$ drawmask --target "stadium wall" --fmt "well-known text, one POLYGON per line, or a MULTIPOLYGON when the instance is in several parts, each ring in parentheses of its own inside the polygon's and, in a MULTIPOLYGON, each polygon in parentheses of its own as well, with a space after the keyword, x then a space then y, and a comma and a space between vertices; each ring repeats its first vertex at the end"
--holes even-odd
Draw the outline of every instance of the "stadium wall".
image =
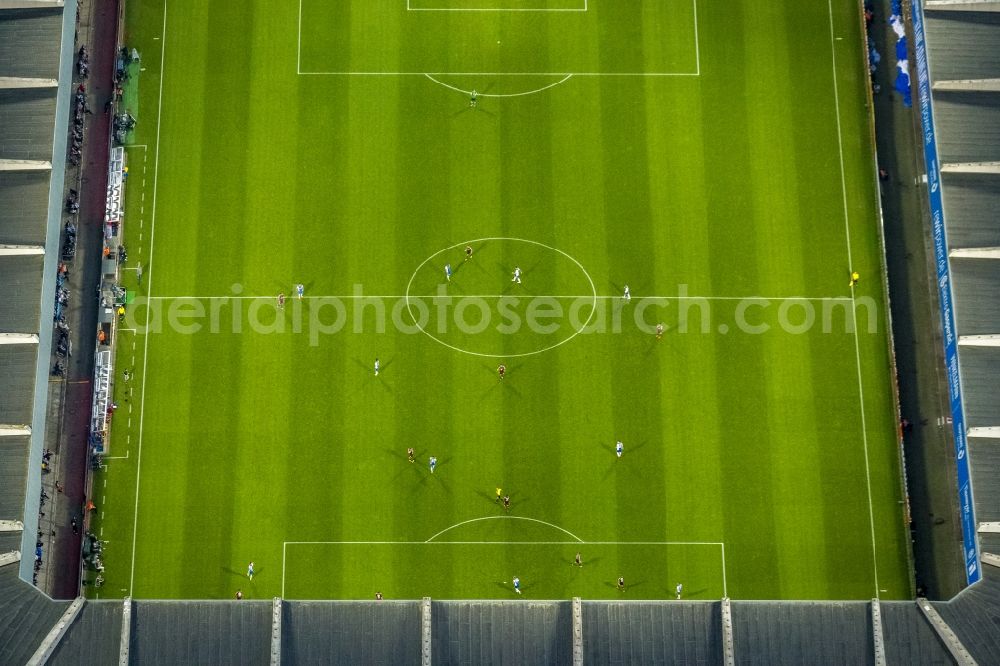
POLYGON ((963 541, 966 580, 968 584, 979 582, 981 576, 967 447, 964 409, 961 389, 953 299, 944 216, 940 174, 931 96, 931 91, 924 24, 923 0, 914 0, 912 6, 918 93, 923 134, 923 144, 934 246, 936 274, 942 324, 946 371, 949 390, 949 401, 956 455, 959 499, 963 541))
MULTIPOLYGON (((77 0, 65 0, 60 47, 59 76, 56 97, 46 230, 45 252, 43 265, 36 372, 32 408, 31 439, 28 463, 30 472, 27 476, 21 553, 34 554, 39 522, 41 483, 41 468, 44 445, 48 407, 49 373, 52 355, 53 309, 55 301, 57 268, 60 256, 61 220, 63 201, 73 76, 77 0)), ((33 576, 34 557, 28 556, 20 560, 19 577, 30 584, 33 576)))

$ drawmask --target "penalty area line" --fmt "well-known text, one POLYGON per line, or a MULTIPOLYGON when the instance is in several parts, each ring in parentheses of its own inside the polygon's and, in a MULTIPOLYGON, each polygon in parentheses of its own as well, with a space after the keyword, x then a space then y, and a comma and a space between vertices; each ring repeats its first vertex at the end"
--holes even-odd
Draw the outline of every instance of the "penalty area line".
MULTIPOLYGON (((545 545, 572 546, 576 548, 588 546, 707 546, 720 548, 722 593, 724 598, 729 598, 726 565, 725 543, 709 541, 591 541, 575 540, 553 541, 501 541, 493 540, 473 541, 365 540, 346 540, 344 541, 283 541, 282 546, 281 590, 282 598, 286 597, 287 546, 292 545, 345 546, 377 546, 381 545, 404 546, 460 546, 465 545, 488 546, 532 546, 545 545)), ((440 532, 432 539, 455 527, 479 520, 496 519, 519 519, 514 516, 499 516, 465 521, 440 532)), ((537 522, 545 522, 532 519, 525 519, 537 522)))
POLYGON ((667 77, 699 77, 701 72, 415 72, 353 71, 299 71, 297 75, 308 76, 397 76, 404 77, 429 76, 459 76, 466 77, 471 76, 494 77, 504 76, 509 77, 560 77, 564 76, 587 77, 650 77, 654 78, 667 77))
POLYGON ((670 545, 683 546, 720 546, 724 548, 724 542, 684 541, 532 541, 442 541, 398 540, 376 541, 364 540, 366 541, 287 541, 283 542, 283 550, 289 545, 506 545, 606 545, 610 546, 629 545, 660 546, 670 545))

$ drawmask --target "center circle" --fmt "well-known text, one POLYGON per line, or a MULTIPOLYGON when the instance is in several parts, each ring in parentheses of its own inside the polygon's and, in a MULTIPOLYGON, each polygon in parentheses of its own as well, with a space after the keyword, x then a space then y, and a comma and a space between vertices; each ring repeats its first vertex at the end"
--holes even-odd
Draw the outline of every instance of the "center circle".
POLYGON ((560 249, 537 241, 512 237, 487 237, 460 242, 435 252, 417 266, 406 285, 405 304, 416 328, 441 345, 464 354, 490 358, 513 358, 539 354, 561 346, 581 333, 590 323, 597 312, 598 295, 593 279, 577 259, 560 249), (479 336, 486 334, 495 336, 518 335, 529 341, 528 348, 505 352, 501 349, 473 349, 450 338, 456 335, 479 336), (559 265, 568 265, 586 280, 568 280, 582 285, 584 294, 539 293, 537 289, 556 288, 557 277, 566 282, 564 273, 558 272, 559 265), (524 331, 520 314, 527 314, 529 328, 536 317, 545 319, 547 324, 524 331), (583 322, 571 321, 573 314, 579 315, 583 307, 589 307, 590 313, 583 322), (505 323, 497 324, 492 319, 499 310, 505 323), (517 268, 522 269, 518 281, 512 272, 517 268), (472 248, 472 257, 466 257, 465 248, 472 248), (433 286, 435 293, 422 293, 433 286), (428 303, 437 310, 430 313, 428 303))

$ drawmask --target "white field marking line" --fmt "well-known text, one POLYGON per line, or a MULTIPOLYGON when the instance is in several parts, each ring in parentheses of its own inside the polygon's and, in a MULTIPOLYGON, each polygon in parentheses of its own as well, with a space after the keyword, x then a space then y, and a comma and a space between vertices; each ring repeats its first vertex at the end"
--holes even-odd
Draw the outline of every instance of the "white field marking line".
POLYGON ((123 146, 123 148, 128 149, 135 148, 148 149, 148 148, 147 144, 128 144, 123 146))
POLYGON ((587 7, 579 8, 473 8, 415 8, 407 7, 407 11, 416 12, 460 12, 464 13, 485 12, 499 13, 503 12, 516 13, 543 12, 552 13, 582 13, 587 11, 587 7))
POLYGON ((696 66, 696 75, 700 76, 700 45, 699 40, 698 19, 697 0, 692 0, 694 27, 695 44, 696 66))
POLYGON ((417 71, 409 72, 367 71, 299 71, 298 75, 333 76, 426 76, 430 74, 434 76, 492 76, 553 77, 570 75, 577 77, 697 77, 701 75, 697 72, 568 72, 564 71, 560 72, 421 72, 417 71))
MULTIPOLYGON (((540 88, 533 90, 518 93, 504 94, 498 94, 476 93, 476 97, 491 98, 510 98, 524 96, 539 93, 559 85, 572 78, 573 74, 567 74, 560 80, 540 88)), ((467 91, 443 82, 435 78, 429 74, 425 74, 426 78, 444 87, 471 97, 473 91, 467 91)))
MULTIPOLYGON (((865 463, 872 549, 873 567, 875 590, 874 597, 879 599, 879 584, 877 564, 877 552, 875 532, 866 420, 859 338, 857 331, 857 323, 856 308, 852 307, 852 312, 854 319, 854 333, 856 362, 859 394, 859 402, 865 463)), ((847 196, 839 97, 839 85, 837 75, 837 67, 832 0, 828 0, 831 52, 836 116, 844 217, 847 255, 849 270, 854 270, 851 246, 849 215, 847 196)), ((854 287, 851 286, 851 300, 854 301, 854 287)))
POLYGON ((415 315, 410 303, 410 294, 414 279, 420 271, 426 264, 439 255, 452 249, 460 247, 464 244, 470 245, 493 241, 508 241, 519 242, 544 248, 550 251, 561 255, 575 264, 587 279, 592 291, 593 306, 597 304, 597 289, 592 277, 579 260, 563 250, 558 248, 538 241, 515 237, 484 237, 464 241, 440 249, 426 258, 415 269, 406 286, 406 303, 407 311, 417 327, 425 335, 443 346, 458 352, 481 358, 519 358, 544 353, 565 344, 576 337, 589 326, 597 311, 597 307, 592 307, 590 315, 580 328, 576 329, 571 335, 553 344, 538 350, 517 354, 498 354, 475 352, 450 344, 432 334, 419 324, 420 318, 415 315))
POLYGON ((720 542, 721 550, 722 569, 723 589, 723 594, 724 598, 728 598, 727 584, 726 567, 725 550, 725 546, 724 542, 720 542))
POLYGON ((433 7, 427 8, 411 7, 410 0, 407 0, 407 11, 416 12, 461 12, 465 13, 482 12, 490 12, 495 13, 506 12, 515 13, 538 12, 565 13, 582 13, 587 11, 587 4, 585 0, 583 7, 569 8, 449 8, 433 7))
MULTIPOLYGON (((392 540, 388 541, 289 541, 283 542, 283 546, 292 545, 501 545, 505 544, 516 545, 657 545, 696 546, 724 546, 723 542, 677 541, 438 541, 434 542, 418 541, 392 540)), ((497 518, 505 518, 501 516, 497 518)))
MULTIPOLYGON (((301 40, 302 0, 299 0, 297 64, 297 75, 336 76, 556 76, 605 77, 700 77, 700 42, 697 12, 697 0, 693 0, 694 36, 695 45, 696 67, 695 72, 421 72, 397 71, 393 72, 381 71, 311 71, 305 72, 301 70, 301 40)), ((588 2, 585 0, 583 10, 563 9, 559 10, 543 9, 536 10, 524 9, 520 10, 430 9, 412 9, 408 7, 408 11, 539 11, 584 12, 588 11, 588 2)))
POLYGON ((111 460, 128 459, 129 455, 129 451, 127 451, 125 456, 105 456, 101 459, 106 460, 111 460))
MULTIPOLYGON (((725 542, 689 541, 585 541, 581 540, 567 541, 422 541, 387 540, 385 541, 284 541, 282 560, 282 598, 286 597, 285 589, 287 545, 398 545, 402 546, 411 545, 419 546, 476 545, 498 546, 511 545, 528 545, 617 546, 720 546, 721 558, 723 597, 728 597, 725 551, 725 542)), ((492 518, 500 519, 509 518, 519 518, 514 516, 497 516, 492 518)))
MULTIPOLYGON (((621 295, 532 295, 505 294, 453 295, 383 295, 354 294, 350 295, 305 296, 303 300, 358 300, 371 299, 375 300, 398 299, 474 298, 487 299, 501 299, 506 298, 529 299, 533 298, 610 300, 623 299, 621 295)), ((854 297, 764 296, 701 296, 697 295, 683 296, 647 296, 632 294, 633 299, 671 300, 686 301, 690 300, 753 301, 793 301, 852 302, 854 297)), ((149 296, 146 300, 258 300, 275 299, 276 295, 261 295, 257 296, 237 295, 228 296, 222 295, 213 296, 149 296)))
POLYGON ((587 0, 583 0, 583 8, 558 8, 554 9, 542 8, 516 8, 512 9, 496 8, 420 8, 412 7, 412 0, 407 0, 406 11, 431 11, 454 12, 583 12, 587 11, 587 0))
MULTIPOLYGON (((299 0, 297 45, 297 75, 338 76, 510 76, 547 76, 616 77, 700 77, 700 45, 697 15, 697 0, 692 0, 693 4, 696 68, 696 72, 396 72, 374 71, 348 71, 344 72, 324 71, 302 72, 301 67, 301 42, 302 0, 299 0)), ((407 0, 407 11, 512 11, 588 12, 589 8, 589 0, 584 0, 584 9, 523 9, 519 10, 487 9, 413 9, 407 0)))
POLYGON ((298 18, 297 41, 297 74, 302 75, 301 66, 301 35, 302 13, 302 0, 299 0, 298 18))
POLYGON ((486 517, 474 518, 457 523, 440 531, 429 538, 425 543, 430 543, 439 536, 451 530, 464 525, 481 521, 496 520, 522 520, 542 524, 562 532, 571 537, 577 542, 583 542, 583 540, 567 530, 551 523, 539 519, 517 516, 488 516, 486 517))
MULTIPOLYGON (((150 239, 149 264, 147 268, 147 294, 152 292, 152 272, 153 264, 152 259, 154 246, 159 156, 160 152, 160 133, 162 121, 162 105, 164 82, 164 72, 168 0, 164 0, 162 37, 161 46, 161 61, 158 102, 156 138, 156 155, 154 161, 153 188, 150 239)), ((147 335, 144 346, 142 380, 143 384, 140 400, 140 407, 138 445, 136 468, 136 482, 131 563, 129 594, 134 591, 134 583, 137 536, 137 528, 141 471, 141 458, 143 438, 143 425, 145 394, 144 386, 146 375, 149 343, 150 339, 147 335)), ((150 313, 148 309, 144 328, 148 331, 150 313)))

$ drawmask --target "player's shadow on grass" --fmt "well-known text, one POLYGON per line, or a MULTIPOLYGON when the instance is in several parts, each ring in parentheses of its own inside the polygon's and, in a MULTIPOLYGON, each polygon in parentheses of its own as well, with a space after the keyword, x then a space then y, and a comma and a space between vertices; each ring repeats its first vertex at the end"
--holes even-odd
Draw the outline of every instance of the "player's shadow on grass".
POLYGON ((498 380, 494 383, 482 393, 481 399, 484 400, 490 396, 490 394, 499 389, 501 382, 498 380))
POLYGON ((511 393, 519 399, 523 397, 521 392, 514 386, 510 384, 507 380, 502 381, 503 389, 511 393))
MULTIPOLYGON (((631 589, 638 587, 646 586, 646 581, 641 580, 636 582, 626 582, 624 589, 621 593, 627 593, 631 589)), ((604 581, 604 586, 612 588, 617 589, 617 581, 604 581)))
POLYGON ((623 456, 632 454, 642 449, 646 446, 646 441, 642 441, 637 444, 633 445, 626 445, 626 446, 623 452, 623 456))
MULTIPOLYGON (((521 286, 512 279, 508 279, 500 293, 505 296, 510 294, 515 288, 521 286)), ((513 273, 513 268, 509 268, 499 261, 494 264, 497 268, 500 274, 505 274, 512 277, 513 273)))
POLYGON ((464 249, 463 251, 463 258, 457 263, 453 265, 452 274, 453 278, 458 276, 463 269, 469 262, 465 260, 464 255, 464 249))
MULTIPOLYGON (((279 294, 285 294, 287 300, 288 299, 297 298, 297 283, 290 284, 286 282, 277 280, 271 280, 270 282, 275 298, 279 294)), ((307 284, 303 284, 304 292, 308 293, 314 282, 307 284)))
MULTIPOLYGON (((623 440, 623 456, 627 455, 631 452, 639 450, 645 447, 647 442, 645 440, 641 440, 638 444, 630 444, 623 440)), ((598 443, 598 447, 614 456, 616 452, 617 441, 610 443, 604 440, 600 440, 598 443)))
MULTIPOLYGON (((584 558, 582 566, 576 568, 583 570, 588 566, 592 566, 604 559, 601 557, 595 557, 593 558, 584 558)), ((571 559, 567 561, 575 567, 575 560, 571 559)))
POLYGON ((691 598, 697 597, 709 591, 707 588, 700 588, 702 589, 695 590, 688 592, 684 592, 682 596, 682 601, 688 597, 693 597, 691 598))
MULTIPOLYGON (((645 343, 646 347, 644 354, 644 357, 649 357, 660 347, 663 341, 657 339, 655 333, 648 334, 649 340, 645 343)), ((663 333, 666 334, 671 329, 668 329, 663 333)))
POLYGON ((463 250, 463 260, 460 266, 464 266, 469 265, 473 266, 482 273, 487 272, 483 264, 482 260, 476 262, 476 258, 481 256, 481 254, 492 243, 489 241, 485 241, 477 246, 473 246, 473 257, 467 260, 464 258, 464 247, 463 250))
POLYGON ((387 368, 394 362, 394 357, 380 364, 380 374, 375 377, 374 370, 374 364, 367 364, 356 356, 352 361, 367 374, 371 375, 372 380, 377 381, 380 387, 390 394, 395 394, 390 385, 383 376, 387 368))
POLYGON ((452 495, 452 490, 449 484, 445 479, 445 474, 442 473, 441 468, 446 466, 453 459, 450 457, 448 458, 439 458, 437 464, 435 473, 430 472, 429 467, 425 464, 423 468, 426 473, 422 477, 420 482, 422 486, 433 482, 438 484, 447 494, 452 495))
MULTIPOLYGON (((220 567, 223 571, 239 578, 246 580, 248 584, 253 582, 247 576, 245 571, 239 571, 232 569, 228 567, 220 567)), ((254 568, 254 577, 260 576, 264 569, 265 568, 254 568)))
MULTIPOLYGON (((221 567, 222 571, 231 575, 242 579, 246 579, 245 571, 240 571, 233 569, 229 567, 224 566, 221 567)), ((255 575, 260 572, 255 569, 255 575)))
MULTIPOLYGON (((275 296, 279 293, 286 293, 286 299, 298 299, 297 287, 296 289, 298 283, 294 283, 290 285, 290 289, 287 293, 284 290, 287 285, 284 283, 278 283, 276 280, 274 284, 278 284, 275 296)), ((308 295, 315 284, 315 280, 308 283, 302 283, 304 295, 308 295)))
MULTIPOLYGON (((444 283, 446 296, 459 297, 468 295, 466 290, 461 283, 453 280, 444 283)), ((453 277, 456 277, 457 269, 453 270, 453 277)))
MULTIPOLYGON (((515 590, 511 582, 494 581, 494 585, 508 592, 513 598, 517 598, 521 596, 515 590)), ((522 592, 530 589, 534 587, 534 585, 521 583, 520 588, 522 592)))
MULTIPOLYGON (((623 296, 624 292, 625 283, 618 283, 612 280, 608 280, 607 284, 611 286, 612 290, 612 293, 623 296)), ((643 283, 639 283, 637 284, 630 284, 630 291, 634 291, 638 286, 638 290, 641 292, 648 286, 643 283)))
POLYGON ((480 103, 475 107, 470 106, 467 102, 465 107, 453 113, 451 118, 455 118, 469 112, 482 113, 493 118, 498 117, 495 113, 483 108, 480 103))
MULTIPOLYGON (((420 469, 416 462, 424 455, 423 452, 414 452, 414 462, 410 462, 405 452, 400 451, 393 449, 385 449, 385 451, 390 457, 399 459, 399 461, 406 462, 407 465, 399 467, 399 471, 393 476, 394 481, 404 474, 409 473, 418 473, 420 469), (410 471, 407 472, 408 467, 410 471)), ((392 464, 396 464, 395 460, 392 464)))
POLYGON ((624 471, 627 471, 629 475, 633 476, 644 477, 644 467, 641 466, 637 467, 629 465, 622 460, 631 457, 635 455, 635 451, 642 448, 644 444, 639 445, 628 447, 624 450, 622 458, 617 458, 612 446, 611 453, 613 460, 608 466, 601 480, 605 480, 620 468, 624 471))
MULTIPOLYGON (((517 292, 511 295, 527 298, 533 298, 535 295, 524 289, 522 284, 515 282, 511 279, 507 283, 501 294, 505 296, 511 294, 517 286, 517 292)), ((526 271, 522 271, 521 277, 528 275, 533 274, 536 268, 542 264, 543 260, 540 259, 530 266, 526 271)), ((501 272, 505 272, 512 277, 514 269, 517 265, 510 267, 505 266, 499 262, 495 262, 501 272)))
MULTIPOLYGON (((512 392, 517 398, 521 398, 522 394, 515 387, 511 385, 509 379, 499 379, 498 373, 496 368, 485 364, 480 364, 484 371, 493 375, 495 382, 488 387, 482 394, 481 399, 485 400, 492 393, 502 387, 504 390, 512 392)), ((510 366, 507 370, 508 375, 524 365, 519 363, 517 366, 510 366)))
MULTIPOLYGON (((624 283, 620 284, 610 280, 608 282, 612 288, 612 293, 617 296, 613 301, 613 312, 617 314, 630 304, 624 298, 624 283)), ((643 285, 639 285, 641 291, 643 285)), ((632 287, 630 286, 630 292, 632 287)))
MULTIPOLYGON (((400 450, 394 449, 385 449, 385 452, 390 456, 398 458, 404 461, 409 462, 408 458, 405 452, 400 450)), ((415 458, 418 458, 420 454, 415 451, 414 454, 415 458)))

